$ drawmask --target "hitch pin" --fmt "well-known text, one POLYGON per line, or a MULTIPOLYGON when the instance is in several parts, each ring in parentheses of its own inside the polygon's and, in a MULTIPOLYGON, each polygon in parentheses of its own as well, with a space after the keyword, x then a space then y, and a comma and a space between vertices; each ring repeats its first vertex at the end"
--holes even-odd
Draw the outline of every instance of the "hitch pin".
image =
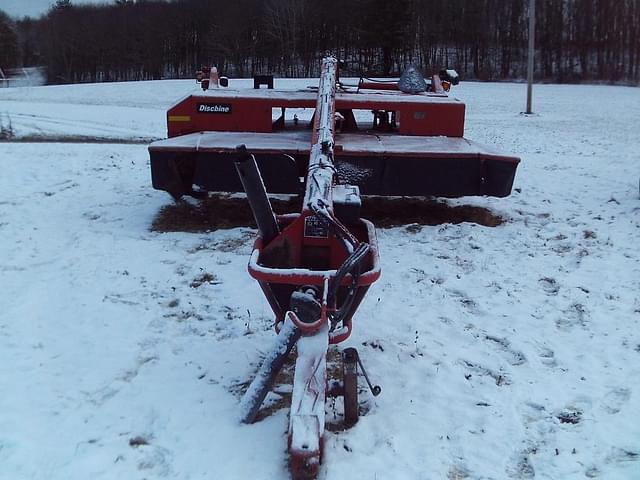
POLYGON ((356 354, 357 360, 363 375, 373 396, 378 396, 381 392, 382 388, 378 385, 373 385, 370 380, 365 369, 363 364, 360 358, 359 354, 356 349, 356 354))

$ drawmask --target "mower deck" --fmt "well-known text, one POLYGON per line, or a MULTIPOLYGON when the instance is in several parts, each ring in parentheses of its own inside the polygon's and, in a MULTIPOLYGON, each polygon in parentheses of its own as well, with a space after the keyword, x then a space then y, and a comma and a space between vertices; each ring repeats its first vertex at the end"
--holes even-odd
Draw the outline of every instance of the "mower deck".
MULTIPOLYGON (((467 195, 485 195, 504 197, 510 193, 519 159, 499 153, 485 146, 462 137, 414 136, 376 132, 336 133, 335 160, 339 183, 358 185, 362 194, 368 195, 457 197, 467 195)), ((153 187, 179 195, 187 193, 192 183, 207 191, 242 192, 243 188, 235 172, 233 164, 236 145, 243 143, 254 154, 264 178, 267 192, 297 194, 305 189, 300 179, 306 171, 310 149, 311 130, 265 132, 197 132, 154 142, 150 146, 153 187)))
MULTIPOLYGON (((390 89, 398 83, 360 82, 358 89, 343 86, 335 92, 336 129, 333 161, 337 172, 336 183, 358 186, 361 194, 388 196, 433 196, 454 197, 477 195, 504 197, 510 194, 519 160, 464 138, 465 103, 447 95, 435 79, 430 91, 412 94, 390 89)), ((188 95, 167 111, 168 139, 154 142, 149 147, 154 188, 167 191, 177 198, 183 195, 196 195, 196 190, 214 192, 243 192, 233 164, 236 145, 243 144, 254 155, 268 192, 276 194, 299 194, 304 191, 309 161, 313 118, 300 118, 316 111, 317 90, 243 89, 216 88, 188 95)))

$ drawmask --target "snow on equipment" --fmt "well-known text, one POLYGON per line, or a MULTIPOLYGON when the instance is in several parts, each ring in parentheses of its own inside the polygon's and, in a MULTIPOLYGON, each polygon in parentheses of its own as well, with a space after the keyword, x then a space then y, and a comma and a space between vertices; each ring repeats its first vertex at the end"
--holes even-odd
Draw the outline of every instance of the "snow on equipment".
POLYGON ((277 336, 274 345, 242 399, 241 420, 252 423, 293 347, 297 350, 288 433, 291 472, 294 479, 316 478, 322 457, 326 396, 343 396, 345 426, 358 422, 358 369, 363 374, 373 395, 379 395, 381 388, 372 384, 354 347, 343 350, 342 380, 327 387, 326 357, 329 345, 342 342, 350 336, 355 312, 369 288, 381 275, 374 224, 360 217, 361 194, 438 196, 489 195, 503 197, 510 193, 519 158, 504 155, 463 138, 465 105, 444 93, 459 81, 454 70, 443 71, 428 82, 412 66, 396 81, 361 79, 358 85, 349 87, 339 82, 337 59, 325 57, 317 91, 274 91, 272 77, 257 78, 254 89, 243 91, 225 89, 226 81, 210 90, 209 85, 219 82, 210 69, 199 73, 204 92, 188 96, 168 111, 168 139, 150 144, 153 185, 177 197, 210 191, 245 192, 260 231, 248 264, 249 274, 257 280, 275 315, 277 336), (302 213, 274 216, 267 193, 303 194, 302 213), (290 123, 284 121, 286 108, 313 108, 312 122, 300 121, 295 114, 290 123), (272 120, 272 110, 281 110, 279 118, 272 120), (371 121, 362 122, 362 113, 373 116, 371 121))

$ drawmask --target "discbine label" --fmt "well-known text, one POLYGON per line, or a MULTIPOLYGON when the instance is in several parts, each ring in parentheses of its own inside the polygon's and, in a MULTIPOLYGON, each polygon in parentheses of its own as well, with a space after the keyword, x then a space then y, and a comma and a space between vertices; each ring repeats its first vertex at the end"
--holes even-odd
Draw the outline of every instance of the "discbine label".
POLYGON ((201 103, 197 103, 197 109, 198 113, 224 114, 232 114, 232 108, 231 104, 223 104, 201 103))

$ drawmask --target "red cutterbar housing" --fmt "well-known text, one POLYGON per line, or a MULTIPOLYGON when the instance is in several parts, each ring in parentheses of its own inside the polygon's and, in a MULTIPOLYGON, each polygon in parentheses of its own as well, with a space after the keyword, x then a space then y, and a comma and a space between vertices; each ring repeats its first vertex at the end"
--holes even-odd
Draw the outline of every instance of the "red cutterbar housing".
MULTIPOLYGON (((280 130, 279 126, 272 121, 272 110, 279 108, 315 108, 316 94, 311 91, 282 91, 258 89, 254 90, 238 91, 217 89, 197 95, 188 96, 169 110, 167 114, 169 138, 196 132, 214 131, 219 132, 249 132, 272 133, 280 130)), ((428 93, 417 95, 409 95, 396 91, 387 91, 383 94, 377 93, 336 93, 336 111, 373 110, 395 112, 397 127, 395 133, 401 135, 412 135, 462 137, 464 132, 465 104, 444 94, 428 93)))

